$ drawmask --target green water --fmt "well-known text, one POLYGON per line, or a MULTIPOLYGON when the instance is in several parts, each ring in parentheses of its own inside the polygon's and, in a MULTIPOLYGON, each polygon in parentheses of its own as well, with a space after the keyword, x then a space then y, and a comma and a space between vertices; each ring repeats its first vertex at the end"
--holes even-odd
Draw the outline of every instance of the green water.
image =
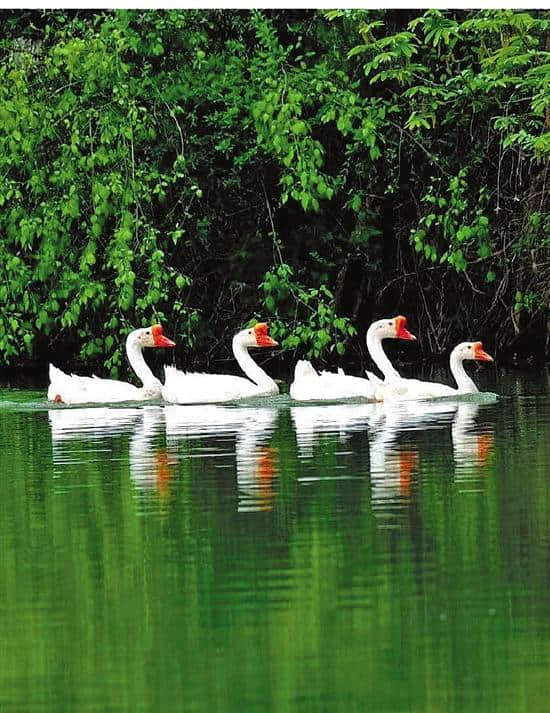
POLYGON ((550 379, 546 373, 528 376, 499 375, 490 386, 509 397, 492 404, 450 403, 392 409, 371 405, 294 406, 283 396, 271 405, 102 409, 47 409, 42 393, 0 389, 0 709, 3 713, 214 712, 303 713, 547 711, 550 652, 550 379))

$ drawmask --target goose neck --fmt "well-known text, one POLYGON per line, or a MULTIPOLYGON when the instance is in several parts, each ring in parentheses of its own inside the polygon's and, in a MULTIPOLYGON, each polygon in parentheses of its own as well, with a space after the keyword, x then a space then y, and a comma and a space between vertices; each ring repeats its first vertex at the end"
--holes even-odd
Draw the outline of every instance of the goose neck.
POLYGON ((463 358, 457 353, 453 351, 450 358, 450 370, 457 384, 458 390, 461 393, 477 393, 478 389, 470 376, 466 372, 464 367, 463 358))
POLYGON ((126 351, 129 363, 142 384, 147 387, 160 385, 159 381, 154 375, 144 359, 142 348, 134 333, 131 333, 126 340, 126 351))
POLYGON ((272 378, 253 360, 248 351, 248 347, 242 344, 236 336, 232 342, 233 353, 237 362, 242 370, 249 379, 259 387, 278 391, 278 388, 272 378))
POLYGON ((367 332, 367 348, 372 359, 384 376, 384 379, 388 381, 399 379, 400 375, 391 363, 384 351, 382 344, 382 339, 369 329, 367 332))

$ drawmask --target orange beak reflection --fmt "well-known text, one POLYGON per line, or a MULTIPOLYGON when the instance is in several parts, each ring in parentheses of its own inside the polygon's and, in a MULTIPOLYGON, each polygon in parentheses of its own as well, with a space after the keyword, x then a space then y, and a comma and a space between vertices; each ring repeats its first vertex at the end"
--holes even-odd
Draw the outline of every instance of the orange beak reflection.
POLYGON ((400 491, 403 496, 407 496, 410 494, 413 472, 418 469, 419 461, 419 456, 418 451, 414 451, 401 451, 399 454, 399 479, 400 491))
POLYGON ((477 440, 477 463, 479 466, 483 466, 487 463, 493 449, 493 445, 494 437, 492 433, 486 433, 478 435, 477 440))
POLYGON ((161 449, 156 452, 155 457, 155 480, 158 493, 161 498, 166 498, 169 494, 169 487, 173 472, 173 468, 176 464, 176 460, 170 456, 166 449, 161 449))

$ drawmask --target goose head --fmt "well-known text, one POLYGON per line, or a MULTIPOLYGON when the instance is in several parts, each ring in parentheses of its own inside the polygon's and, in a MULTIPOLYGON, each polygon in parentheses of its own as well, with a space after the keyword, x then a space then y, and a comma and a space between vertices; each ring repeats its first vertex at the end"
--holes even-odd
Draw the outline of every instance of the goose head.
POLYGON ((267 323, 258 323, 252 327, 241 331, 236 334, 233 339, 234 343, 247 348, 257 348, 274 347, 278 346, 278 342, 271 338, 268 333, 268 327, 267 323))
POLYGON ((493 362, 493 357, 484 351, 482 342, 464 342, 457 345, 452 352, 452 356, 461 360, 471 360, 493 362))
POLYGON ((135 330, 128 336, 128 341, 134 341, 141 347, 176 347, 175 343, 164 335, 163 328, 159 323, 148 327, 135 330))
POLYGON ((395 338, 407 340, 416 340, 416 337, 407 330, 407 318, 401 315, 388 319, 381 319, 373 322, 369 328, 368 333, 373 337, 379 340, 390 338, 395 338))

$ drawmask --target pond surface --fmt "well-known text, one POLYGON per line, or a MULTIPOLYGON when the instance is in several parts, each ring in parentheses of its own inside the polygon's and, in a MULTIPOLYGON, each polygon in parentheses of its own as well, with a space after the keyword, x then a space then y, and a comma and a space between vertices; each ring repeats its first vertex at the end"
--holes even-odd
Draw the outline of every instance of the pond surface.
POLYGON ((142 408, 47 408, 43 392, 0 389, 0 710, 4 713, 146 713, 233 713, 528 712, 548 710, 548 676, 550 661, 550 378, 547 372, 525 376, 484 372, 485 386, 508 397, 489 404, 443 402, 390 408, 371 404, 295 405, 284 395, 270 403, 241 406, 150 406, 142 408))

